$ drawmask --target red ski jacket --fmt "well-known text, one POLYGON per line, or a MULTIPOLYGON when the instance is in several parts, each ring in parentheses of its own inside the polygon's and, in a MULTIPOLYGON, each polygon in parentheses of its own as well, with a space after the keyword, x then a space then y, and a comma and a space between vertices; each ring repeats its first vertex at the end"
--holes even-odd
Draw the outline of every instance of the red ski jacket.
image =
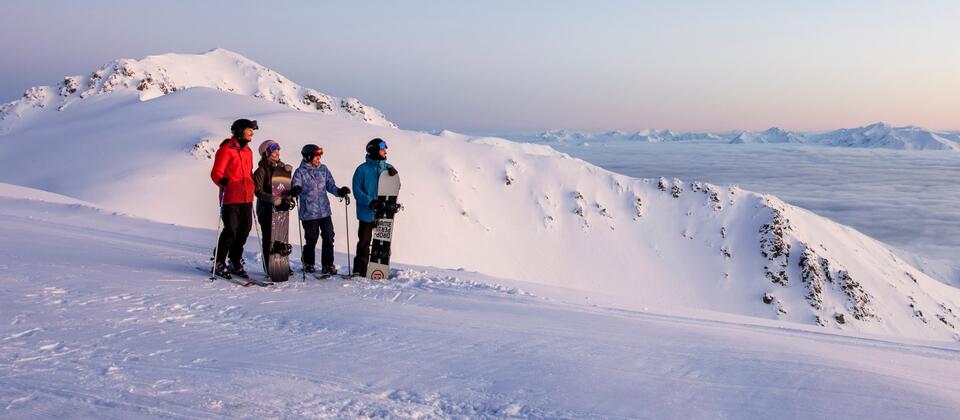
POLYGON ((229 181, 223 189, 223 204, 253 203, 254 194, 254 183, 252 178, 253 160, 251 149, 245 145, 241 147, 236 139, 232 138, 223 141, 215 156, 214 163, 211 173, 211 179, 220 188, 220 179, 225 178, 229 181))

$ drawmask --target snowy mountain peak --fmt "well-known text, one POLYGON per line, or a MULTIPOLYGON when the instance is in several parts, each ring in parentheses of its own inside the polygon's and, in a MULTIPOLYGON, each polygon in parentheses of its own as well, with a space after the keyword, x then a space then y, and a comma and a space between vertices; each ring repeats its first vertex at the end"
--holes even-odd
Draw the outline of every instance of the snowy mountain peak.
POLYGON ((220 47, 201 54, 168 54, 149 56, 139 60, 129 59, 118 59, 104 65, 87 75, 72 75, 53 85, 32 87, 19 99, 0 105, 0 133, 8 132, 25 121, 50 110, 65 111, 73 104, 90 99, 108 96, 135 95, 141 102, 191 88, 208 88, 240 95, 249 96, 277 103, 299 111, 336 115, 380 126, 397 127, 378 110, 363 104, 355 98, 338 98, 302 86, 238 53, 220 47))
POLYGON ((772 127, 759 133, 748 131, 741 132, 728 143, 733 144, 769 143, 804 143, 806 142, 802 134, 792 132, 783 130, 777 127, 772 127))
POLYGON ((812 141, 822 145, 848 147, 883 148, 910 150, 941 150, 960 151, 960 134, 934 131, 911 125, 896 127, 884 122, 878 122, 862 127, 835 130, 830 132, 808 136, 812 141))
POLYGON ((783 130, 777 127, 771 127, 763 132, 764 134, 775 135, 785 135, 788 133, 783 130))

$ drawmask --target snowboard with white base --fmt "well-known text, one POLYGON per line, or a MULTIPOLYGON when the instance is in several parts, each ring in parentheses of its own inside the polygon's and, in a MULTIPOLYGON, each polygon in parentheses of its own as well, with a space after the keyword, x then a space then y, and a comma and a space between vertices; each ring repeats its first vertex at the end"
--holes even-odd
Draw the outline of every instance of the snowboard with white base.
POLYGON ((376 225, 373 230, 370 258, 367 267, 366 277, 376 280, 386 280, 389 276, 389 268, 395 216, 399 208, 397 200, 401 184, 398 174, 391 176, 388 171, 383 171, 380 176, 378 182, 378 199, 384 204, 376 211, 375 220, 376 225))

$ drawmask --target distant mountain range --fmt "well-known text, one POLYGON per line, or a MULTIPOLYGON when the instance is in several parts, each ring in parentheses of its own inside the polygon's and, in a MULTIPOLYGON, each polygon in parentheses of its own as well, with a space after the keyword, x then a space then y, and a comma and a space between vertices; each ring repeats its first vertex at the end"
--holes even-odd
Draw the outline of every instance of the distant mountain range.
POLYGON ((633 132, 615 131, 596 133, 584 133, 559 129, 533 134, 500 134, 501 136, 522 141, 567 144, 588 144, 592 142, 615 141, 635 141, 651 143, 659 143, 683 141, 711 141, 723 144, 803 144, 838 147, 871 148, 880 148, 906 150, 935 150, 960 151, 960 132, 935 131, 915 126, 906 126, 896 127, 883 122, 878 122, 870 125, 854 128, 847 128, 826 132, 806 132, 788 131, 774 127, 760 132, 750 131, 741 131, 720 133, 698 132, 676 132, 669 130, 645 130, 633 132))

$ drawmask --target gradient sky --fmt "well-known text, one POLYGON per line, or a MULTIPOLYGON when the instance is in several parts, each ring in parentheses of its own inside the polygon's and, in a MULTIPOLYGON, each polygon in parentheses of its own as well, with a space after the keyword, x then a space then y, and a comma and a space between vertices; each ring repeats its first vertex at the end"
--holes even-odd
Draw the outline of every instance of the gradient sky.
POLYGON ((764 129, 773 126, 796 130, 816 130, 857 126, 879 121, 938 129, 960 129, 960 1, 533 1, 363 1, 345 2, 273 1, 268 7, 252 1, 84 1, 3 0, 0 16, 0 103, 17 98, 29 86, 56 83, 67 74, 86 74, 110 60, 171 52, 199 53, 219 46, 236 51, 304 85, 337 96, 353 96, 380 109, 403 128, 466 131, 533 131, 556 128, 590 131, 659 128, 701 130, 764 129))

